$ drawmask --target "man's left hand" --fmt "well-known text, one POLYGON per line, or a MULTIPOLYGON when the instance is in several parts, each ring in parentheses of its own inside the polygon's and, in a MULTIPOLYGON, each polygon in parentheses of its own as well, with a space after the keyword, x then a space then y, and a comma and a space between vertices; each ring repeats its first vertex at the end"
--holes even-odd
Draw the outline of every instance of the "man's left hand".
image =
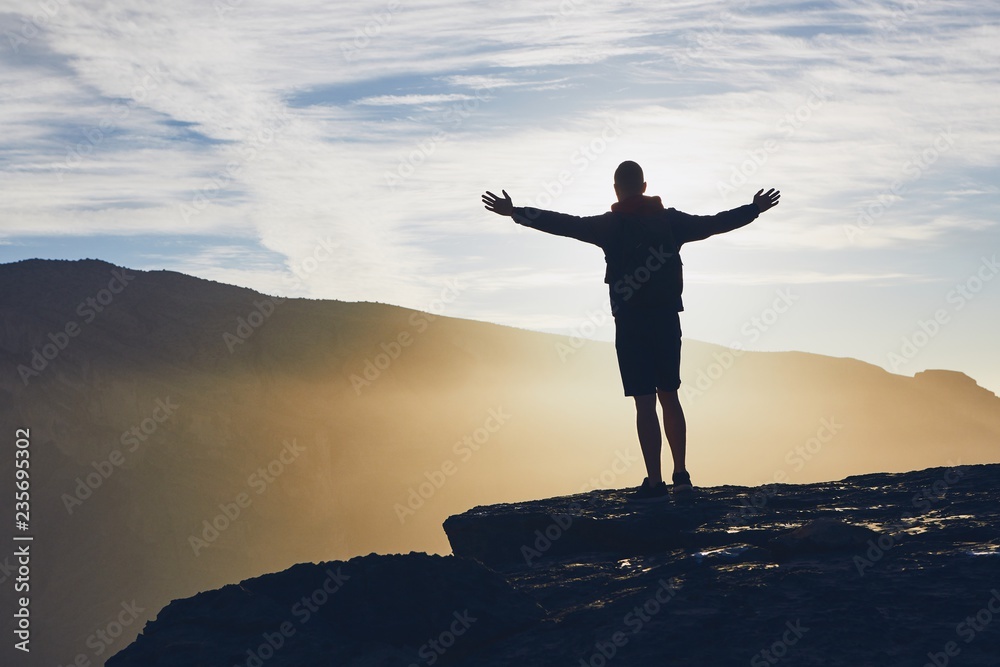
POLYGON ((760 212, 762 213, 775 206, 779 203, 780 191, 771 188, 765 194, 763 189, 759 190, 754 196, 753 203, 757 205, 760 212))

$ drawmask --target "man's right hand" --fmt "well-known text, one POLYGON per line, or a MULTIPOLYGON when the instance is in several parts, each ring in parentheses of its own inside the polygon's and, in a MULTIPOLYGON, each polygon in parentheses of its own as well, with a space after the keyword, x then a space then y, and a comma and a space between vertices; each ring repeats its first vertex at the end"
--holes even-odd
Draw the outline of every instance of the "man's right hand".
POLYGON ((514 208, 512 201, 510 197, 505 190, 502 190, 504 198, 499 197, 493 193, 488 191, 481 197, 486 209, 503 216, 511 216, 514 208))

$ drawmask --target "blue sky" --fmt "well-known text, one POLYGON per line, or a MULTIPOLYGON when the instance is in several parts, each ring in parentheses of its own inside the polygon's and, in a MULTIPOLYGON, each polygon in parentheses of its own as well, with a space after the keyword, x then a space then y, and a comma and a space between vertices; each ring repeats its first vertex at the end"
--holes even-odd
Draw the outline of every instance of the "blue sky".
POLYGON ((994 346, 1000 318, 997 211, 1000 200, 999 8, 976 2, 600 2, 577 0, 490 3, 398 2, 351 3, 305 2, 63 2, 7 2, 0 16, 0 117, 5 131, 0 138, 0 260, 97 257, 139 269, 171 269, 286 296, 378 301, 534 329, 611 339, 600 249, 522 228, 481 208, 480 192, 505 188, 519 205, 536 205, 582 215, 603 212, 614 199, 610 178, 617 163, 630 158, 644 166, 650 194, 683 211, 705 215, 742 205, 761 187, 780 187, 783 203, 747 228, 686 247, 685 336, 762 350, 801 350, 859 358, 907 375, 929 367, 958 369, 1000 393, 1000 358, 994 346))

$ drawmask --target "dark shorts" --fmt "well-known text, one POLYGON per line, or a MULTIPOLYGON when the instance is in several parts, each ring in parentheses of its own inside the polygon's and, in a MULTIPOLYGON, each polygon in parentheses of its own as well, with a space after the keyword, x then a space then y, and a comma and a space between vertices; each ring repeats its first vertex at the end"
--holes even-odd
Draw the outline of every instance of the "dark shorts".
POLYGON ((680 368, 681 332, 678 312, 668 309, 656 308, 620 313, 616 316, 616 349, 625 396, 654 394, 657 390, 676 391, 680 386, 680 368))

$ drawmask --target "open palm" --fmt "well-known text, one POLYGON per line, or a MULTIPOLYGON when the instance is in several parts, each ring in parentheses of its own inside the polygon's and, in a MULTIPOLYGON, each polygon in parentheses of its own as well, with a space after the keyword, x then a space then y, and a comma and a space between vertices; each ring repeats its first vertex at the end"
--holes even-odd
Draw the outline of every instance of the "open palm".
POLYGON ((514 208, 512 201, 510 197, 505 190, 501 190, 505 197, 501 198, 489 191, 482 195, 482 199, 486 209, 504 216, 511 216, 514 208))
POLYGON ((754 196, 753 203, 757 205, 760 212, 763 212, 775 206, 779 203, 780 191, 771 188, 765 194, 763 189, 759 190, 754 196))

